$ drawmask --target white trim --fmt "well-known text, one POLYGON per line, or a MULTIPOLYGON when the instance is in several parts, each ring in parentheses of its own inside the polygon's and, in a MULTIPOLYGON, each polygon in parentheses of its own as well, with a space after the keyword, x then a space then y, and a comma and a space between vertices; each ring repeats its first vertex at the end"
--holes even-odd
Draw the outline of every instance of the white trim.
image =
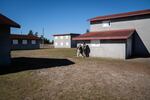
POLYGON ((53 37, 56 39, 58 39, 58 36, 53 37))
POLYGON ((65 36, 66 39, 69 39, 69 36, 65 36))
POLYGON ((102 23, 102 27, 110 27, 111 26, 111 22, 109 21, 103 21, 102 23))

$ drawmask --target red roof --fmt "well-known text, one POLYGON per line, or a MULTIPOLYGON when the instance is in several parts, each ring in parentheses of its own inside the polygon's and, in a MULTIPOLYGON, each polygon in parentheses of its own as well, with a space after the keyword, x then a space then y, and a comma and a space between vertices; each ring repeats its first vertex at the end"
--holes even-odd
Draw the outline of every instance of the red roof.
POLYGON ((31 39, 36 40, 41 39, 39 37, 32 35, 23 35, 15 34, 11 34, 10 37, 10 39, 29 39, 30 40, 31 39))
POLYGON ((79 35, 81 34, 73 33, 70 33, 66 34, 55 34, 52 36, 59 36, 72 35, 79 35))
POLYGON ((20 28, 20 25, 10 19, 5 16, 1 14, 0 15, 0 25, 7 25, 13 27, 20 28))
POLYGON ((122 13, 118 14, 114 14, 105 16, 100 16, 93 18, 89 19, 89 21, 93 21, 91 22, 96 21, 101 21, 114 19, 121 18, 129 17, 143 15, 150 14, 150 9, 146 9, 148 10, 143 10, 131 12, 122 13))
POLYGON ((134 33, 135 29, 124 29, 120 30, 113 30, 105 31, 93 32, 89 32, 81 35, 74 38, 72 39, 75 40, 106 40, 111 39, 109 40, 116 39, 127 39, 134 33))

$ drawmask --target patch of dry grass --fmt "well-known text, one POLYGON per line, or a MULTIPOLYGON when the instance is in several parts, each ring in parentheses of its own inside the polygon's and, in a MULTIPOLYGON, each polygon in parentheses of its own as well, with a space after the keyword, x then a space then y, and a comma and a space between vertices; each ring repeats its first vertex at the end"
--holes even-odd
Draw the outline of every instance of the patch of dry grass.
POLYGON ((13 51, 12 53, 12 57, 23 57, 21 56, 26 57, 35 57, 50 58, 61 58, 72 57, 76 56, 76 49, 69 49, 65 48, 67 49, 63 49, 59 48, 61 49, 45 49, 31 50, 22 50, 20 51, 16 50, 18 51, 13 51))
POLYGON ((75 49, 42 49, 40 50, 14 51, 12 53, 12 57, 25 57, 48 58, 65 58, 75 63, 70 65, 58 67, 53 67, 41 69, 31 70, 2 75, 0 75, 0 100, 10 100, 8 99, 15 100, 34 100, 32 99, 39 100, 150 100, 150 65, 149 58, 143 61, 139 60, 126 60, 128 61, 122 60, 107 59, 99 58, 79 58, 75 57, 75 49))

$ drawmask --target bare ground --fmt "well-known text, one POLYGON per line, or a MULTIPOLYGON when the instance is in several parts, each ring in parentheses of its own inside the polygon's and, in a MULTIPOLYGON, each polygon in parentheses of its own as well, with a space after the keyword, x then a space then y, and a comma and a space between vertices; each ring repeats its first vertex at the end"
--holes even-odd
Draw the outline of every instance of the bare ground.
POLYGON ((124 60, 107 59, 101 58, 79 58, 75 57, 75 49, 43 49, 39 50, 14 51, 13 51, 11 57, 20 59, 20 57, 26 57, 26 60, 24 61, 17 60, 17 62, 21 62, 16 66, 21 67, 27 67, 24 69, 18 70, 0 75, 0 100, 10 100, 8 99, 15 100, 150 100, 150 58, 143 58, 124 60), (47 58, 54 61, 42 61, 42 59, 46 60, 47 58), (68 61, 74 63, 67 63, 68 61), (41 67, 35 67, 39 65, 41 67), (61 61, 63 58, 63 62, 61 61), (33 59, 30 58, 35 58, 33 59))

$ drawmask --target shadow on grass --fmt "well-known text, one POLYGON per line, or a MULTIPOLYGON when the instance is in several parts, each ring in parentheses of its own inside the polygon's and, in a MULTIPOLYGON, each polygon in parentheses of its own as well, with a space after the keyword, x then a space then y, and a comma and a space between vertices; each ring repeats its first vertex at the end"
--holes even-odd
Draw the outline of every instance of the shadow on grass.
POLYGON ((0 70, 0 75, 12 73, 14 73, 27 70, 33 70, 46 68, 57 67, 65 66, 70 65, 75 63, 67 59, 61 59, 49 58, 51 59, 47 58, 32 58, 24 57, 20 57, 18 58, 12 58, 12 62, 10 66, 1 67, 0 70))

